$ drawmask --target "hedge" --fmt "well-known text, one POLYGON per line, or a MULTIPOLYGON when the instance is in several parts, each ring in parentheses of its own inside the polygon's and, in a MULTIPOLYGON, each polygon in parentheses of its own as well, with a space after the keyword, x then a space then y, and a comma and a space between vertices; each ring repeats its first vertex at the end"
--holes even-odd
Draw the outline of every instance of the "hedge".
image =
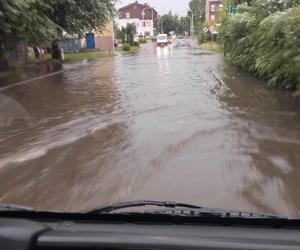
POLYGON ((300 6, 295 7, 279 11, 274 10, 274 13, 265 13, 259 12, 253 7, 250 11, 238 14, 225 18, 221 26, 221 37, 224 43, 224 49, 229 55, 233 63, 248 71, 253 72, 263 79, 267 80, 270 85, 275 87, 295 90, 294 95, 300 96, 300 6))

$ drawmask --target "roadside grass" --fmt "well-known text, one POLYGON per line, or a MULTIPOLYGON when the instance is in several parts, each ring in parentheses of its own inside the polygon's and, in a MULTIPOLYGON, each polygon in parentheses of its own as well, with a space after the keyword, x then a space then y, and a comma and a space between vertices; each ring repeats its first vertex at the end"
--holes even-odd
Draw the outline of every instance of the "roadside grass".
POLYGON ((16 71, 14 70, 6 70, 1 72, 0 73, 0 79, 3 79, 14 75, 16 71))
MULTIPOLYGON (((108 52, 96 50, 84 50, 77 53, 66 53, 64 54, 65 58, 64 62, 73 61, 77 61, 88 59, 92 59, 110 56, 114 55, 110 52, 108 52)), ((49 62, 53 61, 51 54, 46 54, 44 57, 44 62, 49 62)), ((34 63, 38 62, 37 61, 34 56, 29 56, 28 58, 28 62, 29 64, 34 63)))
MULTIPOLYGON (((101 58, 106 57, 110 57, 114 55, 112 52, 101 51, 94 49, 87 49, 81 51, 77 53, 65 53, 65 59, 63 63, 68 62, 75 61, 79 61, 91 59, 101 58)), ((19 68, 13 68, 5 70, 0 71, 0 79, 4 79, 13 76, 18 73, 20 69, 22 70, 26 70, 26 68, 38 63, 38 60, 33 55, 29 55, 27 59, 27 64, 19 68)), ((122 53, 122 54, 131 53, 136 53, 139 51, 139 47, 135 46, 131 46, 129 51, 124 51, 122 47, 118 48, 115 49, 115 52, 122 53)), ((51 54, 47 53, 44 57, 43 61, 44 63, 55 64, 61 64, 62 62, 58 60, 53 60, 51 54)))
POLYGON ((123 47, 119 47, 115 49, 115 52, 122 53, 122 54, 131 53, 136 53, 138 52, 140 48, 137 46, 131 46, 129 51, 125 51, 124 52, 123 47))
POLYGON ((65 62, 70 61, 83 60, 88 59, 92 59, 106 57, 112 56, 113 54, 109 52, 97 51, 90 51, 92 52, 85 51, 87 52, 83 51, 85 52, 73 53, 65 53, 65 62))
POLYGON ((215 42, 208 42, 200 44, 200 48, 203 50, 212 51, 212 52, 221 53, 219 54, 223 53, 223 46, 215 42))
POLYGON ((149 41, 145 38, 140 38, 139 41, 140 44, 145 44, 149 41))
MULTIPOLYGON (((105 57, 113 56, 113 53, 96 50, 90 50, 86 51, 81 51, 77 53, 65 53, 65 58, 64 62, 76 61, 80 61, 89 59, 93 59, 105 57)), ((21 70, 26 70, 27 67, 30 67, 35 64, 39 62, 38 61, 35 57, 36 56, 28 56, 27 60, 27 64, 19 68, 13 68, 1 71, 0 74, 0 79, 4 79, 12 76, 16 74, 21 70)), ((61 64, 62 62, 58 60, 53 60, 51 54, 47 53, 49 54, 45 54, 43 61, 44 63, 55 64, 61 64)))

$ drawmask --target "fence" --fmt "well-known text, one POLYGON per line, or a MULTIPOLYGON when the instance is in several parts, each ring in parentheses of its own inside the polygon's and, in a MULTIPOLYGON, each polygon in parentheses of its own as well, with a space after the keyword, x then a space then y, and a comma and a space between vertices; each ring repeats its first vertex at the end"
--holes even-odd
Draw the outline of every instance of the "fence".
POLYGON ((86 44, 85 39, 75 38, 67 38, 69 39, 65 39, 58 42, 58 45, 61 50, 61 48, 65 51, 63 52, 69 53, 78 52, 82 49, 86 48, 86 44))

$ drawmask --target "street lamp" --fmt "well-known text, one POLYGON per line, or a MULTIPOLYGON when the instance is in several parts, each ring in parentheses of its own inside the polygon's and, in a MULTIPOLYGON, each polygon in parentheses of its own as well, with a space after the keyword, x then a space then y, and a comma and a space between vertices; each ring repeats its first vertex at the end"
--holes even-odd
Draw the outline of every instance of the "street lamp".
POLYGON ((189 17, 190 21, 190 36, 192 36, 192 24, 193 20, 192 22, 192 17, 189 17))
POLYGON ((161 19, 161 31, 163 35, 164 33, 164 29, 163 25, 164 21, 165 20, 161 19))
POLYGON ((190 35, 193 36, 194 26, 194 11, 193 13, 192 9, 187 9, 187 11, 190 11, 192 15, 190 25, 190 35))
MULTIPOLYGON (((152 7, 145 7, 142 11, 142 21, 144 21, 145 11, 145 10, 150 9, 151 9, 152 13, 152 22, 153 36, 154 34, 154 11, 152 7)), ((143 32, 143 36, 145 36, 145 32, 143 32)))

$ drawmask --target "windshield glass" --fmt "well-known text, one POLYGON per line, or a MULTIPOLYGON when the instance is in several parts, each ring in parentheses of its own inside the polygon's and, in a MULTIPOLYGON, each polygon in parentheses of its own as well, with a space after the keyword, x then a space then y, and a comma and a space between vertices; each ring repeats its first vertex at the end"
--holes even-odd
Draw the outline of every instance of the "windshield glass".
POLYGON ((143 1, 127 0, 119 1, 111 0, 77 1, 70 0, 60 1, 0 1, 0 203, 20 205, 40 210, 71 211, 85 211, 117 203, 142 200, 171 201, 213 208, 272 214, 294 218, 300 217, 300 5, 299 0, 181 0, 167 1, 155 0, 143 1))
POLYGON ((168 40, 167 39, 167 35, 159 35, 158 37, 157 35, 157 40, 160 41, 168 40))

